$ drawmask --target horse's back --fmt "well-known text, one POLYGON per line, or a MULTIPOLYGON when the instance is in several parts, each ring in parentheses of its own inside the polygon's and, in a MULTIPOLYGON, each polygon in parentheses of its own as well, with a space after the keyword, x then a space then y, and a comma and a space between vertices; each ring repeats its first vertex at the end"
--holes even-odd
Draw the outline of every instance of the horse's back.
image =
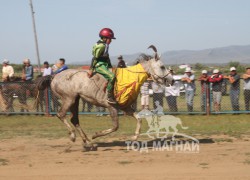
POLYGON ((51 83, 51 87, 53 91, 57 94, 62 97, 67 96, 80 96, 88 100, 97 99, 101 100, 104 99, 105 94, 106 84, 107 83, 106 79, 99 74, 95 74, 90 79, 86 71, 72 69, 68 69, 56 75, 53 79, 51 83))

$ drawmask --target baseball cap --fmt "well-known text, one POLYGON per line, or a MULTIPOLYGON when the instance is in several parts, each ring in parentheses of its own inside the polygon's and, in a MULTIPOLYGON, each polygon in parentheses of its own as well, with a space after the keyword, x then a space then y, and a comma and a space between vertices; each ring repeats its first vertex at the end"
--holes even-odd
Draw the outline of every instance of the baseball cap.
POLYGON ((235 67, 231 67, 230 70, 231 71, 236 71, 236 68, 235 67))
POLYGON ((207 74, 208 73, 207 70, 202 70, 202 74, 207 74))
POLYGON ((219 70, 218 69, 214 69, 213 72, 214 74, 219 73, 219 70))

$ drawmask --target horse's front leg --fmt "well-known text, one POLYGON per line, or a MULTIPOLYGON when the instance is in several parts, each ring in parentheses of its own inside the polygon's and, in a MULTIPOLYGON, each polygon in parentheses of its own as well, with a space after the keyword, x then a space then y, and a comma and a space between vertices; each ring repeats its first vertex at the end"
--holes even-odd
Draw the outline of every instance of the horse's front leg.
POLYGON ((137 113, 136 113, 132 107, 130 107, 124 110, 122 111, 124 111, 126 115, 134 117, 136 120, 136 127, 134 137, 133 135, 131 139, 134 141, 137 140, 140 134, 141 126, 142 122, 142 118, 139 117, 137 113))

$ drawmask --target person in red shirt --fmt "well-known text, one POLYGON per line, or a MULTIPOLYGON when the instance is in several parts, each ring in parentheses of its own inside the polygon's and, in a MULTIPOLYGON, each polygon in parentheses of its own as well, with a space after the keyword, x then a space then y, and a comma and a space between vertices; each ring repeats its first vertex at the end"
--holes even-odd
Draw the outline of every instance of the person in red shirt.
POLYGON ((214 108, 215 112, 219 112, 221 108, 221 104, 222 90, 223 75, 219 73, 219 71, 220 70, 216 69, 214 70, 213 71, 213 76, 212 74, 209 78, 209 82, 212 83, 212 88, 213 98, 214 108))

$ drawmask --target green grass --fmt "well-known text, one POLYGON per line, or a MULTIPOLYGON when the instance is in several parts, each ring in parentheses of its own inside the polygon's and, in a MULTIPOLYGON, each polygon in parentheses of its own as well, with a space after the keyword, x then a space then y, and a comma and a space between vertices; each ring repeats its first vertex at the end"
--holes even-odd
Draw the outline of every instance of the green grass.
MULTIPOLYGON (((195 137, 198 136, 227 135, 239 138, 242 135, 250 135, 250 116, 245 114, 240 115, 213 115, 209 116, 197 115, 183 115, 175 116, 181 118, 183 126, 190 127, 184 131, 178 125, 179 132, 195 137)), ((29 116, 19 115, 8 116, 0 115, 0 139, 3 139, 19 137, 51 138, 60 138, 68 136, 66 128, 62 122, 56 117, 50 117, 30 115, 29 116)), ((110 117, 106 116, 101 117, 97 117, 94 115, 80 115, 80 122, 82 127, 87 134, 90 135, 94 134, 94 132, 110 128, 112 124, 110 117)), ((118 138, 122 137, 126 137, 130 138, 134 133, 136 125, 136 121, 134 118, 125 116, 120 116, 120 127, 118 131, 100 139, 104 139, 112 137, 118 138)), ((142 131, 140 132, 144 133, 149 129, 145 120, 143 120, 142 131)), ((228 141, 226 138, 222 141, 228 141)))

